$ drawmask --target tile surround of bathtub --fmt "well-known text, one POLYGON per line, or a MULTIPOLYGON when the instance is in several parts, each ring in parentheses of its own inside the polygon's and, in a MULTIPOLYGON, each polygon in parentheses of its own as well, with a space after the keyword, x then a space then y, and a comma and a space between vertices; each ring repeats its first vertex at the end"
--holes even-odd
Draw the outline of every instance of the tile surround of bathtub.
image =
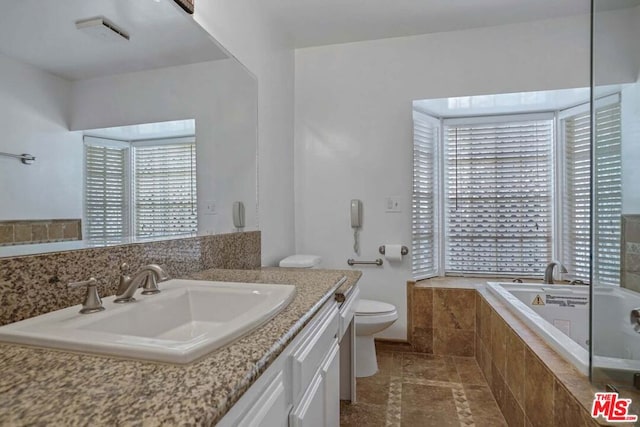
POLYGON ((509 426, 594 426, 599 424, 588 415, 595 389, 584 376, 555 352, 537 335, 512 314, 506 307, 485 290, 483 284, 487 279, 453 278, 439 278, 418 282, 407 282, 408 307, 412 317, 408 321, 410 342, 406 344, 415 351, 438 355, 456 356, 468 351, 465 346, 454 345, 444 348, 436 344, 438 334, 455 334, 470 330, 474 336, 468 340, 472 346, 472 352, 509 426))
POLYGON ((505 417, 509 426, 597 426, 597 422, 591 418, 589 412, 595 390, 588 379, 555 352, 537 335, 512 314, 508 309, 483 288, 478 288, 476 295, 477 329, 476 358, 505 417))
POLYGON ((113 295, 117 288, 121 264, 126 262, 133 273, 141 266, 152 263, 160 264, 171 277, 178 277, 199 271, 215 268, 222 269, 256 269, 261 267, 261 234, 257 232, 235 233, 108 247, 0 259, 0 325, 6 324, 78 304, 82 301, 84 289, 68 289, 67 283, 95 277, 99 283, 98 290, 102 297, 113 295))
POLYGON ((622 215, 622 228, 621 251, 621 286, 640 293, 640 215, 622 215))
POLYGON ((32 220, 10 221, 0 221, 0 246, 5 246, 69 241, 82 240, 82 228, 80 219, 61 219, 57 220, 32 220))

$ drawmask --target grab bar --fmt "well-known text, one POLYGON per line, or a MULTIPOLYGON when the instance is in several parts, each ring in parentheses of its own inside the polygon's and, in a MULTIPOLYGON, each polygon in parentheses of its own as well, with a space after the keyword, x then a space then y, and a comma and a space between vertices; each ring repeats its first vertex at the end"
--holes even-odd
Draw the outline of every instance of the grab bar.
POLYGON ((374 261, 357 261, 353 259, 349 259, 347 260, 347 264, 351 266, 358 264, 363 265, 375 265, 379 266, 383 265, 383 260, 379 258, 374 261))
POLYGON ((19 159, 24 164, 29 165, 33 162, 35 161, 36 157, 30 154, 21 154, 19 155, 2 152, 0 152, 0 156, 15 158, 19 159))

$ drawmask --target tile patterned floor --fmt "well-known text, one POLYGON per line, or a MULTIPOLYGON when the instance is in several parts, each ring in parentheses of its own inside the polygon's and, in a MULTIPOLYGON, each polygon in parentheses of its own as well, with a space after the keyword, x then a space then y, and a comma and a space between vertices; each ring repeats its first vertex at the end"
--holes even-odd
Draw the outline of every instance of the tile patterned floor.
POLYGON ((379 372, 371 377, 357 379, 357 390, 358 402, 354 404, 341 402, 341 427, 377 427, 433 426, 492 427, 508 426, 504 419, 481 371, 474 358, 440 356, 384 349, 378 349, 379 372))

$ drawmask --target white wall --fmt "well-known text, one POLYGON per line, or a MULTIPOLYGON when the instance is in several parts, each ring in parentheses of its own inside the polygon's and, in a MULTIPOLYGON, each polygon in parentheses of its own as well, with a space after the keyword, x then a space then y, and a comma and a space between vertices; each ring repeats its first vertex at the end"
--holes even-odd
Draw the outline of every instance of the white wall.
MULTIPOLYGON (((318 254, 324 258, 326 267, 347 268, 346 259, 354 257, 349 219, 349 199, 358 198, 364 202, 364 224, 361 234, 362 259, 368 260, 378 258, 377 246, 386 243, 401 243, 411 247, 412 125, 412 100, 420 99, 580 87, 589 86, 589 18, 585 16, 470 30, 303 49, 296 51, 295 119, 296 247, 298 252, 318 254), (401 213, 385 213, 385 196, 399 196, 403 202, 401 213)), ((409 255, 399 266, 387 263, 382 267, 363 267, 364 275, 360 282, 364 297, 391 302, 399 308, 400 319, 382 336, 401 339, 406 337, 406 282, 411 276, 409 255)), ((627 78, 627 63, 612 80, 627 78)), ((621 53, 615 60, 627 61, 621 53)))
POLYGON ((241 200, 245 202, 247 230, 256 229, 256 157, 257 93, 256 82, 237 61, 230 59, 98 78, 73 82, 72 90, 73 98, 71 116, 71 129, 81 130, 195 118, 196 129, 198 199, 198 230, 203 233, 219 233, 233 231, 232 206, 234 201, 241 200), (205 212, 206 202, 215 202, 217 214, 211 216, 205 212))
POLYGON ((2 134, 0 141, 0 151, 15 154, 29 153, 36 156, 36 161, 28 166, 15 159, 0 156, 0 220, 82 218, 82 181, 78 179, 82 170, 82 144, 80 135, 68 131, 67 120, 70 91, 70 82, 26 64, 0 54, 0 127, 2 134))
POLYGON ((622 208, 623 214, 640 214, 640 191, 638 191, 640 183, 640 169, 638 166, 640 163, 640 82, 632 85, 628 85, 623 88, 621 96, 622 144, 622 198, 623 204, 622 208))
POLYGON ((196 2, 195 19, 201 25, 233 55, 243 63, 258 79, 259 97, 259 123, 258 127, 259 155, 258 164, 260 228, 262 232, 262 261, 264 265, 273 265, 285 256, 292 254, 294 250, 293 141, 294 53, 280 33, 280 27, 266 20, 266 15, 260 8, 260 0, 210 0, 196 2))
MULTIPOLYGON (((640 42, 640 6, 635 8, 634 14, 630 14, 634 21, 635 36, 633 38, 635 50, 636 70, 638 81, 632 85, 625 86, 622 91, 622 103, 621 107, 622 115, 622 162, 623 180, 622 184, 623 192, 623 214, 640 214, 640 192, 638 188, 640 181, 640 169, 638 165, 640 161, 640 42)), ((595 59, 600 62, 600 55, 595 59)))

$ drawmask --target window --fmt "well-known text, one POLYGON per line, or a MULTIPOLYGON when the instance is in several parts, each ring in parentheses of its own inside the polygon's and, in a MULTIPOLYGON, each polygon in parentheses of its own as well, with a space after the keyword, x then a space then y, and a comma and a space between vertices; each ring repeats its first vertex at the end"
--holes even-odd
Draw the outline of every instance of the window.
POLYGON ((92 137, 91 145, 85 142, 85 179, 84 194, 85 228, 84 235, 89 239, 104 239, 119 238, 128 234, 129 226, 127 174, 127 163, 130 149, 123 145, 101 145, 92 137))
POLYGON ((85 136, 85 235, 91 239, 117 239, 128 236, 145 237, 160 235, 191 233, 197 231, 197 214, 195 144, 193 138, 135 143, 108 140, 85 136))
POLYGON ((135 213, 135 236, 168 235, 195 232, 197 228, 195 156, 195 144, 172 144, 168 145, 134 147, 134 157, 135 183, 134 187, 135 213))
POLYGON ((587 106, 576 107, 563 113, 562 124, 564 135, 565 166, 564 177, 565 181, 563 250, 564 260, 572 278, 590 281, 591 253, 590 231, 593 223, 594 228, 593 279, 595 284, 607 284, 618 285, 620 278, 620 221, 622 209, 621 156, 621 129, 620 100, 617 94, 596 101, 595 118, 594 152, 595 164, 593 168, 594 180, 594 191, 595 219, 591 222, 591 170, 590 113, 587 106))
POLYGON ((415 278, 431 277, 437 274, 438 267, 437 224, 437 199, 436 194, 438 178, 437 157, 438 159, 439 122, 430 117, 415 111, 413 115, 414 123, 414 157, 413 164, 414 172, 412 202, 412 273, 415 278))
POLYGON ((445 235, 446 255, 445 272, 460 274, 505 274, 521 276, 541 275, 551 255, 552 209, 552 145, 553 122, 550 118, 533 120, 520 118, 516 121, 505 118, 498 123, 471 123, 461 120, 445 123, 447 131, 445 146, 445 235))
POLYGON ((412 230, 413 236, 413 276, 417 279, 444 274, 502 275, 508 277, 541 277, 549 260, 558 259, 568 268, 567 278, 589 280, 592 267, 594 284, 619 284, 619 262, 621 194, 620 96, 616 95, 598 100, 596 104, 594 144, 595 150, 591 151, 589 104, 553 113, 450 119, 440 120, 414 110, 414 166, 412 230), (593 255, 591 248, 591 232, 595 239, 593 255), (592 200, 595 207, 592 223, 591 208, 592 200), (592 188, 592 154, 594 159, 592 188))

